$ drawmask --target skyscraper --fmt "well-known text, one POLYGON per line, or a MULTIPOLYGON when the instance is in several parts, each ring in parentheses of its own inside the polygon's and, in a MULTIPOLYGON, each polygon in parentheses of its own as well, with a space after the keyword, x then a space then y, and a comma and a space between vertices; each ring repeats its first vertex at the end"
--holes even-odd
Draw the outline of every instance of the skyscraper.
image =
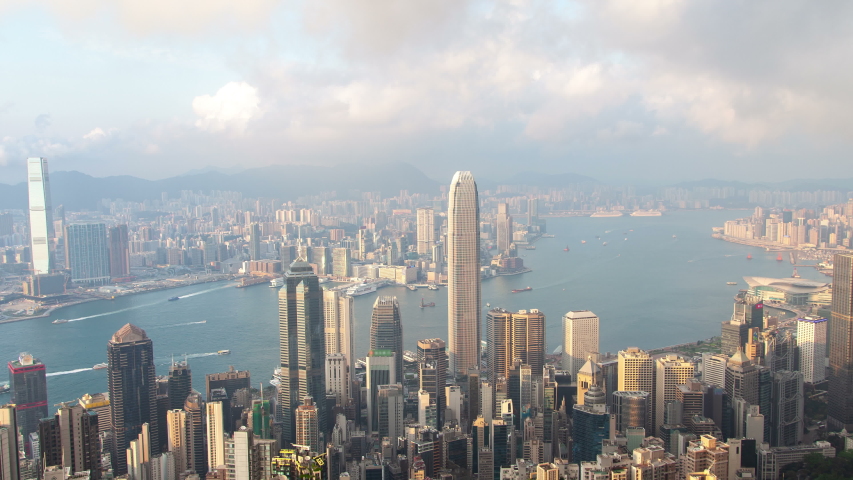
POLYGON ((16 415, 16 404, 7 404, 0 407, 0 480, 19 480, 18 441, 16 415))
POLYGON ((827 415, 827 424, 833 430, 847 429, 853 431, 853 253, 838 253, 834 255, 833 286, 829 339, 829 381, 827 415))
POLYGON ((345 295, 341 291, 325 290, 323 294, 325 330, 325 346, 327 354, 341 354, 345 356, 347 378, 350 383, 354 380, 354 368, 352 364, 354 360, 353 340, 354 302, 353 297, 345 295))
POLYGON ((448 273, 448 345, 451 371, 457 376, 465 376, 471 367, 478 368, 480 361, 481 324, 480 319, 481 297, 480 258, 479 205, 477 186, 470 171, 459 171, 453 177, 450 187, 448 206, 447 251, 448 273))
POLYGON ((260 241, 261 233, 259 223, 252 223, 249 227, 250 237, 249 241, 250 259, 253 260, 261 260, 260 241))
POLYGON ((497 248, 499 253, 508 254, 512 243, 513 225, 512 217, 509 213, 509 207, 507 203, 502 202, 498 204, 498 212, 496 218, 496 240, 497 248))
POLYGON ((303 400, 301 405, 296 408, 296 444, 301 445, 308 446, 311 452, 320 453, 320 445, 317 414, 317 407, 310 396, 306 396, 303 400))
POLYGON ((827 320, 819 317, 809 316, 797 320, 797 342, 799 349, 799 368, 803 375, 803 380, 808 383, 817 383, 823 381, 826 377, 825 359, 826 361, 827 320))
POLYGON ((65 256, 66 266, 71 272, 72 282, 95 285, 108 283, 110 279, 110 260, 109 249, 107 244, 106 227, 104 223, 78 223, 65 226, 65 256))
POLYGON ((53 260, 50 250, 50 241, 54 237, 52 208, 48 170, 47 159, 34 157, 27 159, 28 181, 29 219, 31 252, 33 268, 33 274, 50 274, 53 268, 53 260))
MULTIPOLYGON (((434 339, 428 339, 418 340, 417 345, 417 359, 419 367, 419 376, 420 390, 428 392, 432 401, 437 405, 445 405, 445 392, 444 387, 446 383, 448 364, 445 341, 437 338, 434 339)), ((438 416, 439 423, 443 424, 443 412, 439 411, 438 416)))
POLYGON ((435 245, 435 223, 434 225, 435 213, 433 208, 417 208, 417 252, 420 255, 431 255, 433 246, 435 245))
POLYGON ((563 317, 563 351, 562 358, 563 370, 567 371, 575 380, 577 372, 587 360, 590 355, 599 351, 599 318, 590 311, 569 311, 563 317))
POLYGON ((397 383, 401 381, 403 373, 403 342, 402 323, 399 304, 396 297, 388 296, 380 296, 375 301, 372 314, 370 336, 370 351, 389 350, 396 354, 396 372, 397 378, 392 378, 389 383, 397 383))
POLYGON ((386 385, 396 383, 400 383, 396 380, 399 374, 396 371, 396 355, 393 351, 385 349, 386 350, 371 350, 366 358, 366 363, 365 386, 367 390, 367 398, 368 432, 378 431, 378 390, 380 385, 386 385))
POLYGON ((16 405, 17 426, 22 436, 26 452, 31 455, 32 451, 29 444, 30 434, 38 431, 39 425, 39 420, 48 416, 46 371, 45 366, 40 360, 27 353, 21 353, 19 358, 8 363, 11 399, 11 403, 16 405))
POLYGON ((653 431, 654 418, 655 367, 653 358, 647 352, 635 347, 629 347, 622 351, 618 352, 618 390, 624 392, 635 392, 640 391, 648 393, 647 404, 647 417, 643 425, 628 425, 631 426, 643 426, 650 435, 656 435, 653 431))
POLYGON ((193 470, 200 475, 207 474, 206 444, 205 446, 204 418, 206 407, 201 394, 193 390, 186 400, 184 405, 188 426, 187 453, 187 462, 188 468, 193 470))
POLYGON ((223 406, 221 402, 208 402, 205 407, 206 415, 206 428, 207 448, 208 470, 213 471, 226 464, 224 449, 225 436, 223 422, 223 406))
POLYGON ((109 254, 110 276, 114 278, 124 277, 130 274, 129 251, 128 226, 124 224, 109 228, 109 254))
POLYGON ((529 365, 533 372, 540 376, 544 365, 545 346, 544 339, 545 315, 537 309, 521 310, 515 313, 509 312, 503 309, 492 309, 487 313, 488 361, 490 374, 495 378, 502 376, 506 377, 515 359, 520 359, 523 364, 529 365))
POLYGON ((609 436, 611 418, 605 404, 605 394, 599 385, 592 385, 585 395, 583 405, 573 405, 573 418, 574 422, 572 430, 573 447, 572 456, 572 462, 593 461, 602 450, 602 441, 609 436))
MULTIPOLYGON (((298 258, 290 267, 285 276, 285 286, 279 291, 279 319, 281 380, 277 416, 282 425, 282 445, 292 444, 296 439, 294 411, 306 395, 320 400, 326 398, 325 379, 325 349, 323 292, 311 266, 303 258, 298 258)), ((318 424, 321 433, 326 431, 327 410, 325 401, 318 403, 318 424)))
POLYGON ((62 404, 54 417, 42 419, 39 426, 40 455, 43 460, 42 467, 59 466, 70 468, 72 472, 89 471, 91 480, 100 479, 100 441, 98 433, 98 413, 87 411, 80 405, 70 406, 62 404))
MULTIPOLYGON (((655 389, 653 397, 655 412, 654 418, 655 422, 654 428, 655 434, 659 434, 660 426, 664 424, 664 413, 667 403, 676 400, 678 386, 683 384, 693 377, 695 370, 695 364, 682 357, 675 355, 668 355, 655 360, 655 389)), ((647 435, 651 435, 651 432, 646 432, 647 435)))
POLYGON ((166 424, 164 430, 167 437, 167 448, 174 456, 176 472, 183 472, 193 469, 190 452, 192 451, 192 446, 190 441, 191 431, 191 424, 188 420, 188 412, 181 409, 174 409, 167 412, 166 424))
POLYGON ((158 454, 159 450, 156 396, 156 377, 152 342, 141 328, 128 323, 118 330, 108 342, 107 356, 108 360, 108 385, 112 410, 112 423, 114 430, 114 445, 113 469, 120 475, 127 472, 127 466, 125 452, 131 441, 136 439, 142 431, 142 425, 148 422, 150 431, 152 456, 158 454))

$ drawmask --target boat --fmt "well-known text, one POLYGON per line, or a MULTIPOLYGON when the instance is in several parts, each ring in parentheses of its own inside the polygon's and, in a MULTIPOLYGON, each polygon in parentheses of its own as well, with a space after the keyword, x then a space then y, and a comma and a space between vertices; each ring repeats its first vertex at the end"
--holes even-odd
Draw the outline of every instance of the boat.
POLYGON ((218 353, 216 354, 221 355, 228 355, 232 352, 229 350, 220 350, 216 352, 218 353))
POLYGON ((551 234, 542 234, 542 238, 555 238, 555 235, 551 234))
POLYGON ((431 307, 435 307, 435 303, 433 302, 424 302, 424 298, 422 297, 420 305, 420 308, 431 307))
POLYGON ((673 233, 672 238, 676 238, 678 237, 674 234, 673 233))
POLYGON ((607 246, 607 242, 603 242, 602 244, 603 246, 607 246))
POLYGON ((176 301, 180 299, 180 297, 176 296, 175 297, 171 297, 167 300, 170 301, 176 301))
POLYGON ((3 384, 1 385, 0 386, 0 393, 4 393, 9 392, 11 388, 9 384, 3 384))
POLYGON ((535 245, 530 245, 525 247, 526 250, 536 250, 536 249, 535 245))
POLYGON ((532 290, 532 287, 528 286, 528 287, 521 289, 514 289, 510 292, 515 293, 519 293, 532 290))
POLYGON ((346 295, 351 296, 358 296, 367 294, 372 293, 376 291, 378 287, 375 283, 364 283, 353 286, 346 290, 346 295))
POLYGON ((780 252, 777 256, 776 261, 778 262, 782 262, 783 260, 782 254, 780 252))
POLYGON ((275 278, 270 281, 270 283, 269 287, 272 288, 279 288, 283 286, 284 286, 284 279, 285 278, 281 277, 279 278, 275 278))
POLYGON ((411 291, 416 291, 417 289, 417 287, 413 285, 407 285, 406 287, 411 291))
POLYGON ((652 210, 638 210, 631 213, 630 216, 635 217, 661 216, 662 215, 660 211, 658 210, 650 209, 652 210))
POLYGON ((93 370, 97 370, 104 369, 108 368, 108 363, 97 363, 99 364, 95 364, 92 368, 93 370))
POLYGON ((735 282, 729 281, 731 282, 726 282, 727 285, 737 285, 737 282, 735 282))
POLYGON ((586 243, 586 240, 582 240, 581 243, 584 244, 586 243))
POLYGON ((429 290, 439 290, 439 288, 438 286, 434 284, 430 284, 428 287, 429 290))
POLYGON ((564 249, 565 253, 566 252, 570 251, 568 244, 564 249))
POLYGON ((623 213, 618 211, 598 211, 589 216, 592 218, 617 217, 619 217, 623 216, 623 213))
POLYGON ((53 321, 52 320, 52 324, 62 324, 67 323, 70 321, 66 319, 57 319, 53 321))
POLYGON ((751 253, 747 255, 747 259, 750 260, 752 259, 752 257, 751 253))
POLYGON ((791 276, 791 278, 801 278, 796 268, 795 267, 791 276))

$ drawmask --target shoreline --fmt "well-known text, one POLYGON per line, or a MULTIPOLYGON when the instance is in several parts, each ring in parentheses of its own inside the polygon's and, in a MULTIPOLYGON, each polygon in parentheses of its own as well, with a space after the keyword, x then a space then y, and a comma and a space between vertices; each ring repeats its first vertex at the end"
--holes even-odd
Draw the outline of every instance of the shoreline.
MULTIPOLYGON (((0 320, 0 325, 4 324, 50 317, 55 312, 64 308, 90 302, 110 300, 114 298, 98 296, 90 296, 92 297, 82 298, 66 303, 52 306, 38 315, 19 317, 11 317, 0 320)), ((137 291, 131 291, 118 295, 114 297, 122 297, 154 292, 209 283, 216 283, 224 281, 233 280, 233 278, 221 278, 190 283, 168 285, 164 285, 137 291)))

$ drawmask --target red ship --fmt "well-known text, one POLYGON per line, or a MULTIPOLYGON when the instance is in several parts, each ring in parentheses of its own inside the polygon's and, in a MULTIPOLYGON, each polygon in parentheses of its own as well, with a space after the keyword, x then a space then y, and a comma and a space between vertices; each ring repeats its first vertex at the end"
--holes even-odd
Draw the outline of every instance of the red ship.
POLYGON ((776 261, 780 262, 783 261, 783 258, 781 253, 780 252, 777 256, 776 261))
POLYGON ((532 290, 532 287, 529 286, 523 289, 514 289, 513 288, 512 293, 518 293, 532 290))
POLYGON ((752 257, 751 253, 747 255, 747 259, 750 260, 752 259, 752 257))
POLYGON ((564 249, 565 252, 568 252, 569 250, 569 246, 567 245, 564 249))

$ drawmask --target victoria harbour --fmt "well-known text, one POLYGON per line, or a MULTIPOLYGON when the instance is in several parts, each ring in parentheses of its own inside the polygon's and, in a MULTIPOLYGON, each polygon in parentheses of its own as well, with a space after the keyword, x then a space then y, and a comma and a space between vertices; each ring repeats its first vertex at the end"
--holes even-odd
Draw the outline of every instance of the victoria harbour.
MULTIPOLYGON (((791 264, 776 260, 776 253, 711 239, 712 227, 742 215, 743 211, 712 211, 680 211, 659 217, 569 218, 548 218, 548 232, 555 237, 538 239, 535 250, 518 250, 531 273, 484 280, 482 288, 483 317, 488 305, 512 310, 538 309, 546 314, 546 348, 549 353, 562 344, 561 316, 570 310, 591 310, 601 317, 601 351, 614 352, 629 345, 650 349, 708 338, 720 334, 720 323, 731 316, 732 296, 745 286, 742 276, 790 277, 791 264), (510 293, 530 286, 530 291, 510 293)), ((238 289, 229 281, 128 296, 71 306, 54 312, 50 317, 0 325, 0 350, 8 359, 25 350, 37 356, 47 365, 49 404, 67 401, 106 389, 106 370, 92 370, 93 365, 106 361, 106 342, 117 329, 129 322, 142 327, 153 341, 159 374, 165 374, 172 358, 182 359, 185 354, 194 373, 194 388, 204 391, 204 373, 223 371, 231 365, 240 370, 251 370, 253 384, 267 383, 278 360, 278 290, 265 285, 238 289), (51 324, 54 319, 67 319, 69 323, 51 324), (218 355, 219 350, 231 350, 229 355, 218 355), (177 295, 181 301, 167 301, 177 295)), ((367 354, 371 310, 377 295, 395 295, 399 299, 403 320, 404 347, 412 350, 417 339, 447 337, 447 289, 412 291, 397 285, 355 298, 355 351, 358 358, 367 354), (436 306, 422 308, 421 299, 436 306)), ((812 269, 800 268, 802 277, 826 282, 831 280, 812 269)))

